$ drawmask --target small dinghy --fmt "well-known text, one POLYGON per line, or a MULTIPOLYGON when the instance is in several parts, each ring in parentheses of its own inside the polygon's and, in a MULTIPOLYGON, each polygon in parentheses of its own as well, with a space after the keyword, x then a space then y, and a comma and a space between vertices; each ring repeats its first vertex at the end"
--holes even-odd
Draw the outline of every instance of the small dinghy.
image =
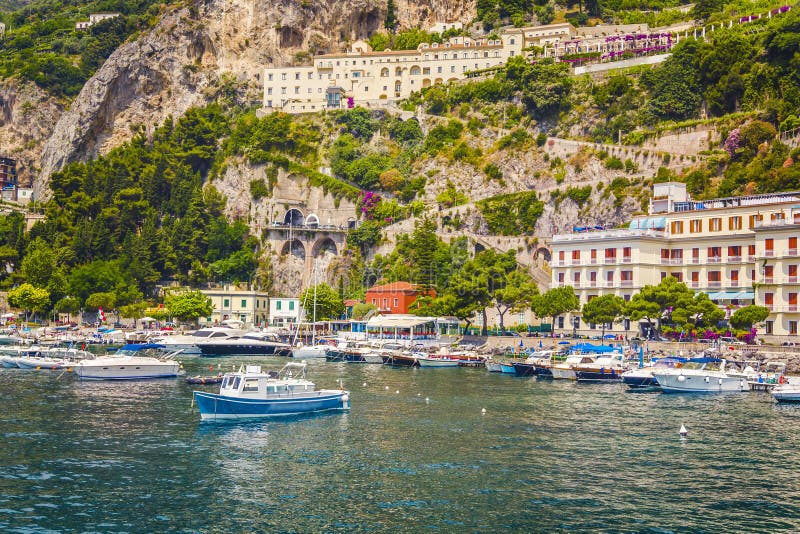
POLYGON ((215 375, 203 376, 199 375, 191 377, 187 377, 185 380, 186 383, 191 384, 201 385, 220 384, 224 378, 224 374, 220 373, 221 374, 215 375))

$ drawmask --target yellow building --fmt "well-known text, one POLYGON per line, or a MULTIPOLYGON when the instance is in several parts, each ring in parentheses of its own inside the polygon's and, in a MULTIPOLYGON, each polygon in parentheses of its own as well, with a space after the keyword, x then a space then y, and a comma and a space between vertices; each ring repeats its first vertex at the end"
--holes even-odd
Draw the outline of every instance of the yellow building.
MULTIPOLYGON (((613 293, 628 299, 645 285, 654 285, 667 276, 675 276, 693 290, 705 292, 717 304, 728 309, 754 303, 769 307, 772 312, 765 325, 765 333, 780 336, 796 336, 800 315, 797 311, 799 286, 797 269, 799 264, 797 239, 800 234, 800 193, 781 193, 698 201, 692 200, 681 183, 655 184, 649 215, 633 219, 628 227, 623 229, 575 228, 573 233, 554 236, 552 240, 552 286, 573 285, 583 304, 596 295, 613 293)), ((574 329, 580 313, 560 319, 556 328, 574 329)), ((612 332, 638 334, 638 326, 625 323, 614 325, 612 332)), ((577 322, 578 330, 587 326, 577 322)))

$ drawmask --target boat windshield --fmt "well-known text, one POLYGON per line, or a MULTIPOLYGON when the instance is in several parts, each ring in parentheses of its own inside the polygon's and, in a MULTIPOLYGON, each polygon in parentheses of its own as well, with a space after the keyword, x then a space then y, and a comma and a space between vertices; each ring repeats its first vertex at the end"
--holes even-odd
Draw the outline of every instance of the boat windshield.
POLYGON ((706 370, 719 370, 720 366, 719 362, 691 362, 691 361, 683 364, 682 369, 706 370))

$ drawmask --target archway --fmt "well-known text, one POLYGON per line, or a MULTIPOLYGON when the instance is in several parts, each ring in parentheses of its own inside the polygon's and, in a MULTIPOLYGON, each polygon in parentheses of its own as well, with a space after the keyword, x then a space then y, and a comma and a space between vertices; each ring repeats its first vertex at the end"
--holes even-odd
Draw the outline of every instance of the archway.
POLYGON ((381 77, 388 77, 389 75, 389 69, 385 67, 381 69, 380 74, 381 77))
POLYGON ((305 247, 302 242, 298 239, 293 239, 293 240, 284 242, 284 243, 281 249, 281 255, 290 254, 303 260, 304 260, 306 256, 306 252, 305 247))
POLYGON ((434 82, 434 84, 441 84, 443 83, 443 79, 441 78, 436 78, 434 82))
POLYGON ((419 66, 415 65, 411 67, 410 71, 410 75, 415 76, 417 76, 421 74, 421 70, 419 66))
POLYGON ((402 68, 400 67, 396 67, 395 72, 395 76, 398 77, 402 76, 402 68))
POLYGON ((431 85, 431 80, 427 78, 422 80, 422 87, 425 88, 430 87, 431 85))
POLYGON ((288 210, 284 218, 284 224, 292 226, 302 226, 304 222, 304 215, 299 209, 293 208, 288 210))
POLYGON ((549 249, 545 247, 539 247, 534 251, 533 255, 533 259, 536 260, 541 259, 549 263, 551 260, 551 253, 549 249))
POLYGON ((477 254, 486 250, 486 247, 480 243, 476 242, 475 244, 474 251, 475 249, 475 254, 477 254))
POLYGON ((318 227, 319 225, 319 219, 317 215, 315 214, 310 214, 306 217, 305 222, 306 226, 313 227, 318 227))
POLYGON ((355 218, 351 217, 347 219, 347 228, 350 229, 355 229, 357 225, 357 222, 355 218))
POLYGON ((315 242, 312 248, 312 257, 316 258, 317 257, 327 252, 336 255, 338 252, 336 244, 330 237, 326 237, 320 239, 315 242))

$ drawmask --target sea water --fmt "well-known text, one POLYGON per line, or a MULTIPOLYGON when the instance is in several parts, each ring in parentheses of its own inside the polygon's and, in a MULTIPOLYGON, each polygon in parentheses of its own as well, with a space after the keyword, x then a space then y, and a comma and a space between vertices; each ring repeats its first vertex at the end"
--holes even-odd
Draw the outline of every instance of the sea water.
MULTIPOLYGON (((201 423, 192 402, 192 387, 179 380, 128 382, 83 382, 59 371, 0 370, 0 532, 422 532, 525 532, 548 531, 597 532, 734 532, 797 531, 800 527, 800 474, 795 466, 800 456, 800 407, 776 405, 768 394, 675 395, 627 393, 621 384, 589 385, 487 373, 484 369, 398 369, 377 365, 312 362, 308 374, 320 387, 337 388, 340 380, 351 393, 350 411, 266 421, 201 423), (686 439, 677 434, 682 423, 690 431, 686 439)), ((285 358, 225 358, 220 360, 186 359, 188 373, 225 371, 244 361, 279 368, 285 358)))

